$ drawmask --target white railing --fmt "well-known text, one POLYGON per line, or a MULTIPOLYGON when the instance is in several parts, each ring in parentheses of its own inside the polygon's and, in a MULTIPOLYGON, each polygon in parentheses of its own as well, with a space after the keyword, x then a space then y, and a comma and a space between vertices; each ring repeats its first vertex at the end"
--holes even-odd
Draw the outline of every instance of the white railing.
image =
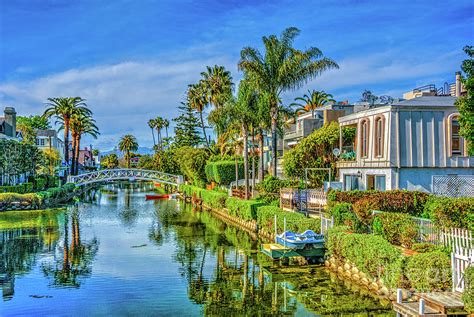
POLYGON ((79 186, 99 182, 104 182, 118 180, 146 180, 175 185, 180 185, 183 181, 183 177, 180 175, 176 175, 165 173, 159 171, 136 169, 107 169, 74 176, 68 176, 68 182, 73 183, 79 186))
POLYGON ((328 230, 329 229, 333 228, 334 224, 334 219, 333 217, 329 218, 327 218, 321 215, 321 234, 326 234, 328 230))
POLYGON ((463 292, 465 287, 464 274, 465 270, 470 266, 474 264, 474 248, 466 248, 455 246, 451 255, 452 280, 453 291, 459 292, 463 292))
POLYGON ((296 210, 304 212, 313 211, 317 211, 321 212, 323 208, 327 203, 327 197, 325 192, 321 190, 313 189, 302 189, 302 190, 290 188, 280 188, 280 207, 284 209, 296 210))

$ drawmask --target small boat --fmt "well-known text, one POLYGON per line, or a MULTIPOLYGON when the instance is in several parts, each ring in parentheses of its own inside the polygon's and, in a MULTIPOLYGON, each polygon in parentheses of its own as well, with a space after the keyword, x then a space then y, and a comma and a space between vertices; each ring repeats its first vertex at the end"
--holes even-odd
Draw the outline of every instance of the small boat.
POLYGON ((275 238, 277 243, 286 247, 296 249, 300 249, 314 247, 323 247, 324 243, 324 235, 320 234, 316 234, 313 230, 307 230, 300 234, 290 231, 286 231, 275 238))
POLYGON ((168 199, 170 195, 166 194, 147 194, 146 196, 146 200, 150 200, 163 199, 168 199))

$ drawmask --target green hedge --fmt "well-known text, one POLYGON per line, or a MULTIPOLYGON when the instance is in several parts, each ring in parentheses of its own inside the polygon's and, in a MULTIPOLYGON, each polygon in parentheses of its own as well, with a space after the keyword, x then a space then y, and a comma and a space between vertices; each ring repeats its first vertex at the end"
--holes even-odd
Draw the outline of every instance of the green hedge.
POLYGON ((418 233, 416 228, 417 226, 410 215, 401 213, 384 213, 376 214, 373 224, 373 232, 382 236, 391 243, 395 245, 400 245, 409 248, 411 248, 416 241, 418 233))
POLYGON ((226 202, 226 206, 229 211, 230 215, 238 217, 245 220, 253 220, 257 219, 257 208, 263 205, 262 203, 257 201, 251 200, 244 200, 232 197, 228 197, 226 202))
MULTIPOLYGON (((225 160, 223 161, 208 162, 205 167, 205 172, 208 182, 215 182, 220 185, 229 185, 233 181, 235 181, 235 161, 225 160)), ((239 179, 244 178, 244 167, 242 161, 237 161, 239 179)))
POLYGON ((33 192, 33 183, 27 182, 28 183, 23 183, 18 185, 10 186, 0 186, 0 193, 17 193, 22 194, 29 193, 33 192))
POLYGON ((348 260, 356 265, 359 269, 373 278, 380 277, 387 283, 389 287, 395 287, 398 279, 392 275, 400 275, 401 257, 401 251, 392 245, 381 236, 373 235, 351 233, 346 233, 344 227, 335 227, 328 231, 326 242, 327 254, 348 260))
POLYGON ((23 194, 15 193, 0 193, 0 204, 8 204, 12 202, 18 202, 22 203, 24 202, 32 204, 34 206, 38 207, 41 205, 42 201, 40 196, 34 193, 23 194))
POLYGON ((439 250, 427 250, 427 252, 409 256, 402 255, 400 250, 391 244, 381 236, 376 235, 348 233, 348 227, 341 226, 337 226, 329 230, 326 241, 327 254, 332 255, 341 259, 345 259, 353 263, 363 272, 372 278, 381 278, 387 286, 393 289, 399 287, 408 288, 412 288, 418 291, 446 290, 450 289, 451 281, 450 259, 446 252, 439 250))
POLYGON ((450 257, 445 253, 441 251, 432 251, 434 252, 421 253, 408 257, 406 261, 406 265, 404 269, 405 275, 409 282, 411 288, 413 288, 417 291, 422 291, 445 290, 451 288, 451 272, 450 257))
POLYGON ((474 313, 474 267, 472 266, 466 269, 464 273, 465 287, 462 298, 465 306, 465 310, 469 313, 474 313))
POLYGON ((201 193, 201 197, 204 203, 210 207, 213 208, 224 208, 226 205, 226 201, 228 198, 228 194, 226 193, 215 191, 206 190, 202 190, 201 193))
POLYGON ((293 186, 298 185, 297 183, 287 180, 282 180, 276 177, 272 176, 267 176, 263 181, 263 182, 257 185, 258 190, 264 193, 266 193, 279 194, 281 188, 285 188, 293 186))
POLYGON ((453 198, 432 196, 425 205, 424 212, 424 216, 426 216, 433 220, 438 225, 444 227, 451 227, 468 228, 474 231, 474 198, 453 198))
POLYGON ((286 217, 286 229, 290 231, 297 232, 302 232, 309 229, 316 232, 320 232, 320 219, 309 218, 299 213, 293 212, 289 212, 285 211, 278 207, 272 206, 261 206, 257 208, 257 222, 259 226, 269 232, 274 232, 274 220, 275 214, 277 217, 277 224, 279 233, 283 231, 284 225, 284 220, 286 217))

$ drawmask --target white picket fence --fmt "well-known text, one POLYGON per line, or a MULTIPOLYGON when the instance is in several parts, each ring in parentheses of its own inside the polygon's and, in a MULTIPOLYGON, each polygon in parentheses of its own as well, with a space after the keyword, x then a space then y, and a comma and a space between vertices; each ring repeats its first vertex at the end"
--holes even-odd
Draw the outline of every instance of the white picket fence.
POLYGON ((321 216, 321 234, 326 234, 328 230, 334 226, 334 219, 333 217, 329 218, 327 218, 322 215, 321 216))
POLYGON ((464 275, 465 269, 474 264, 474 249, 472 248, 455 247, 451 255, 452 280, 453 291, 463 292, 465 287, 464 275))

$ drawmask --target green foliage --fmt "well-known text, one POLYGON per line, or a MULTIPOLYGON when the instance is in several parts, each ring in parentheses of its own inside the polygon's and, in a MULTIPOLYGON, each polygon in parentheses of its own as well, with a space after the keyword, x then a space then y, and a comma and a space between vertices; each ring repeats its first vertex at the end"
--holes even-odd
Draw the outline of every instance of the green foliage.
POLYGON ((176 158, 177 149, 173 147, 156 153, 153 158, 154 162, 154 169, 167 173, 174 174, 182 174, 176 158))
POLYGON ((257 208, 257 222, 259 227, 264 229, 268 232, 274 232, 274 218, 276 214, 277 220, 278 232, 282 232, 284 227, 284 220, 286 217, 286 229, 295 232, 303 232, 308 229, 312 230, 316 232, 320 232, 320 219, 309 218, 299 213, 293 212, 289 212, 285 211, 278 207, 274 206, 261 206, 257 208))
MULTIPOLYGON (((235 181, 235 166, 236 162, 228 160, 226 161, 220 161, 208 162, 205 167, 205 171, 206 177, 208 182, 215 182, 221 185, 229 185, 233 181, 235 181)), ((237 161, 239 179, 243 178, 244 173, 243 168, 243 161, 237 161)))
POLYGON ((17 193, 22 194, 29 193, 33 192, 33 183, 22 183, 22 184, 11 186, 0 186, 0 193, 17 193))
POLYGON ((471 267, 466 268, 464 272, 465 289, 463 293, 462 298, 463 301, 465 306, 465 310, 469 313, 474 313, 474 266, 469 266, 471 267))
POLYGON ((13 140, 0 139, 0 176, 3 175, 6 179, 6 185, 10 185, 14 178, 24 174, 27 176, 36 174, 34 173, 41 165, 43 158, 41 151, 35 146, 18 142, 13 140))
POLYGON ((451 227, 468 228, 474 231, 474 198, 453 198, 432 196, 427 202, 424 207, 424 215, 429 217, 431 219, 438 225, 442 227, 451 227))
POLYGON ((141 155, 138 162, 137 167, 138 168, 143 169, 150 170, 154 169, 154 161, 152 156, 150 155, 141 155))
POLYGON ((229 197, 226 202, 226 206, 229 211, 229 214, 236 217, 246 220, 252 220, 257 219, 257 207, 264 205, 260 202, 251 200, 243 200, 233 197, 229 197))
POLYGON ((227 193, 224 193, 216 191, 206 190, 202 190, 201 193, 201 197, 204 203, 208 206, 212 208, 220 209, 225 207, 226 205, 226 201, 228 197, 227 193))
POLYGON ((354 234, 346 233, 347 227, 335 227, 329 230, 326 241, 327 253, 339 258, 348 260, 356 265, 359 269, 373 278, 384 278, 389 287, 395 287, 397 278, 393 278, 393 274, 400 275, 400 266, 402 265, 401 256, 401 251, 394 247, 390 243, 380 236, 363 234, 354 234))
POLYGON ((405 275, 409 282, 412 289, 413 288, 419 292, 423 291, 444 290, 449 289, 451 285, 451 274, 450 257, 445 253, 441 251, 432 251, 434 252, 420 253, 407 258, 405 270, 405 275))
POLYGON ((118 167, 119 163, 119 161, 117 155, 114 153, 108 155, 102 156, 101 161, 101 167, 105 169, 112 169, 118 167))
POLYGON ((466 139, 468 148, 468 155, 473 156, 474 154, 474 66, 473 68, 474 60, 474 46, 466 46, 462 49, 469 57, 468 59, 464 60, 461 67, 465 75, 463 80, 463 84, 467 92, 465 96, 462 96, 457 99, 455 104, 459 110, 460 116, 459 120, 460 126, 460 134, 466 139))
POLYGON ((352 205, 349 203, 338 203, 334 205, 329 209, 330 215, 334 217, 334 221, 336 226, 342 226, 340 225, 348 226, 352 231, 357 232, 362 232, 366 231, 366 229, 354 213, 352 209, 352 205))
POLYGON ((395 245, 400 245, 409 248, 414 244, 418 235, 415 222, 412 219, 408 214, 398 213, 382 213, 376 215, 373 224, 373 232, 382 236, 391 243, 395 245))
POLYGON ((41 205, 41 198, 39 195, 32 193, 27 194, 9 193, 0 193, 0 204, 8 204, 12 202, 28 203, 36 207, 37 207, 41 205))
POLYGON ((286 188, 298 185, 294 182, 287 180, 282 180, 276 177, 272 176, 266 176, 262 183, 258 184, 258 190, 264 192, 262 193, 266 193, 279 194, 281 188, 286 188))
POLYGON ((195 146, 202 142, 202 139, 198 131, 198 128, 200 125, 198 118, 196 116, 196 111, 190 107, 189 103, 181 103, 181 106, 178 107, 180 114, 177 118, 172 119, 172 121, 176 122, 176 126, 174 130, 175 136, 173 146, 176 147, 191 146, 195 146))
MULTIPOLYGON (((283 164, 285 175, 292 177, 304 177, 304 172, 305 168, 313 168, 330 167, 334 169, 335 158, 332 152, 332 149, 337 146, 339 139, 339 126, 337 122, 331 122, 331 123, 313 132, 308 136, 302 139, 301 142, 292 149, 284 154, 283 164)), ((318 185, 322 184, 323 179, 311 180, 318 185)))
POLYGON ((194 184, 202 185, 205 181, 206 177, 205 172, 205 166, 210 153, 205 149, 195 148, 187 146, 176 149, 175 158, 177 163, 180 168, 181 172, 188 180, 194 184))
POLYGON ((443 247, 439 246, 429 243, 414 243, 411 248, 412 250, 417 252, 422 253, 432 252, 438 250, 443 250, 443 247))

